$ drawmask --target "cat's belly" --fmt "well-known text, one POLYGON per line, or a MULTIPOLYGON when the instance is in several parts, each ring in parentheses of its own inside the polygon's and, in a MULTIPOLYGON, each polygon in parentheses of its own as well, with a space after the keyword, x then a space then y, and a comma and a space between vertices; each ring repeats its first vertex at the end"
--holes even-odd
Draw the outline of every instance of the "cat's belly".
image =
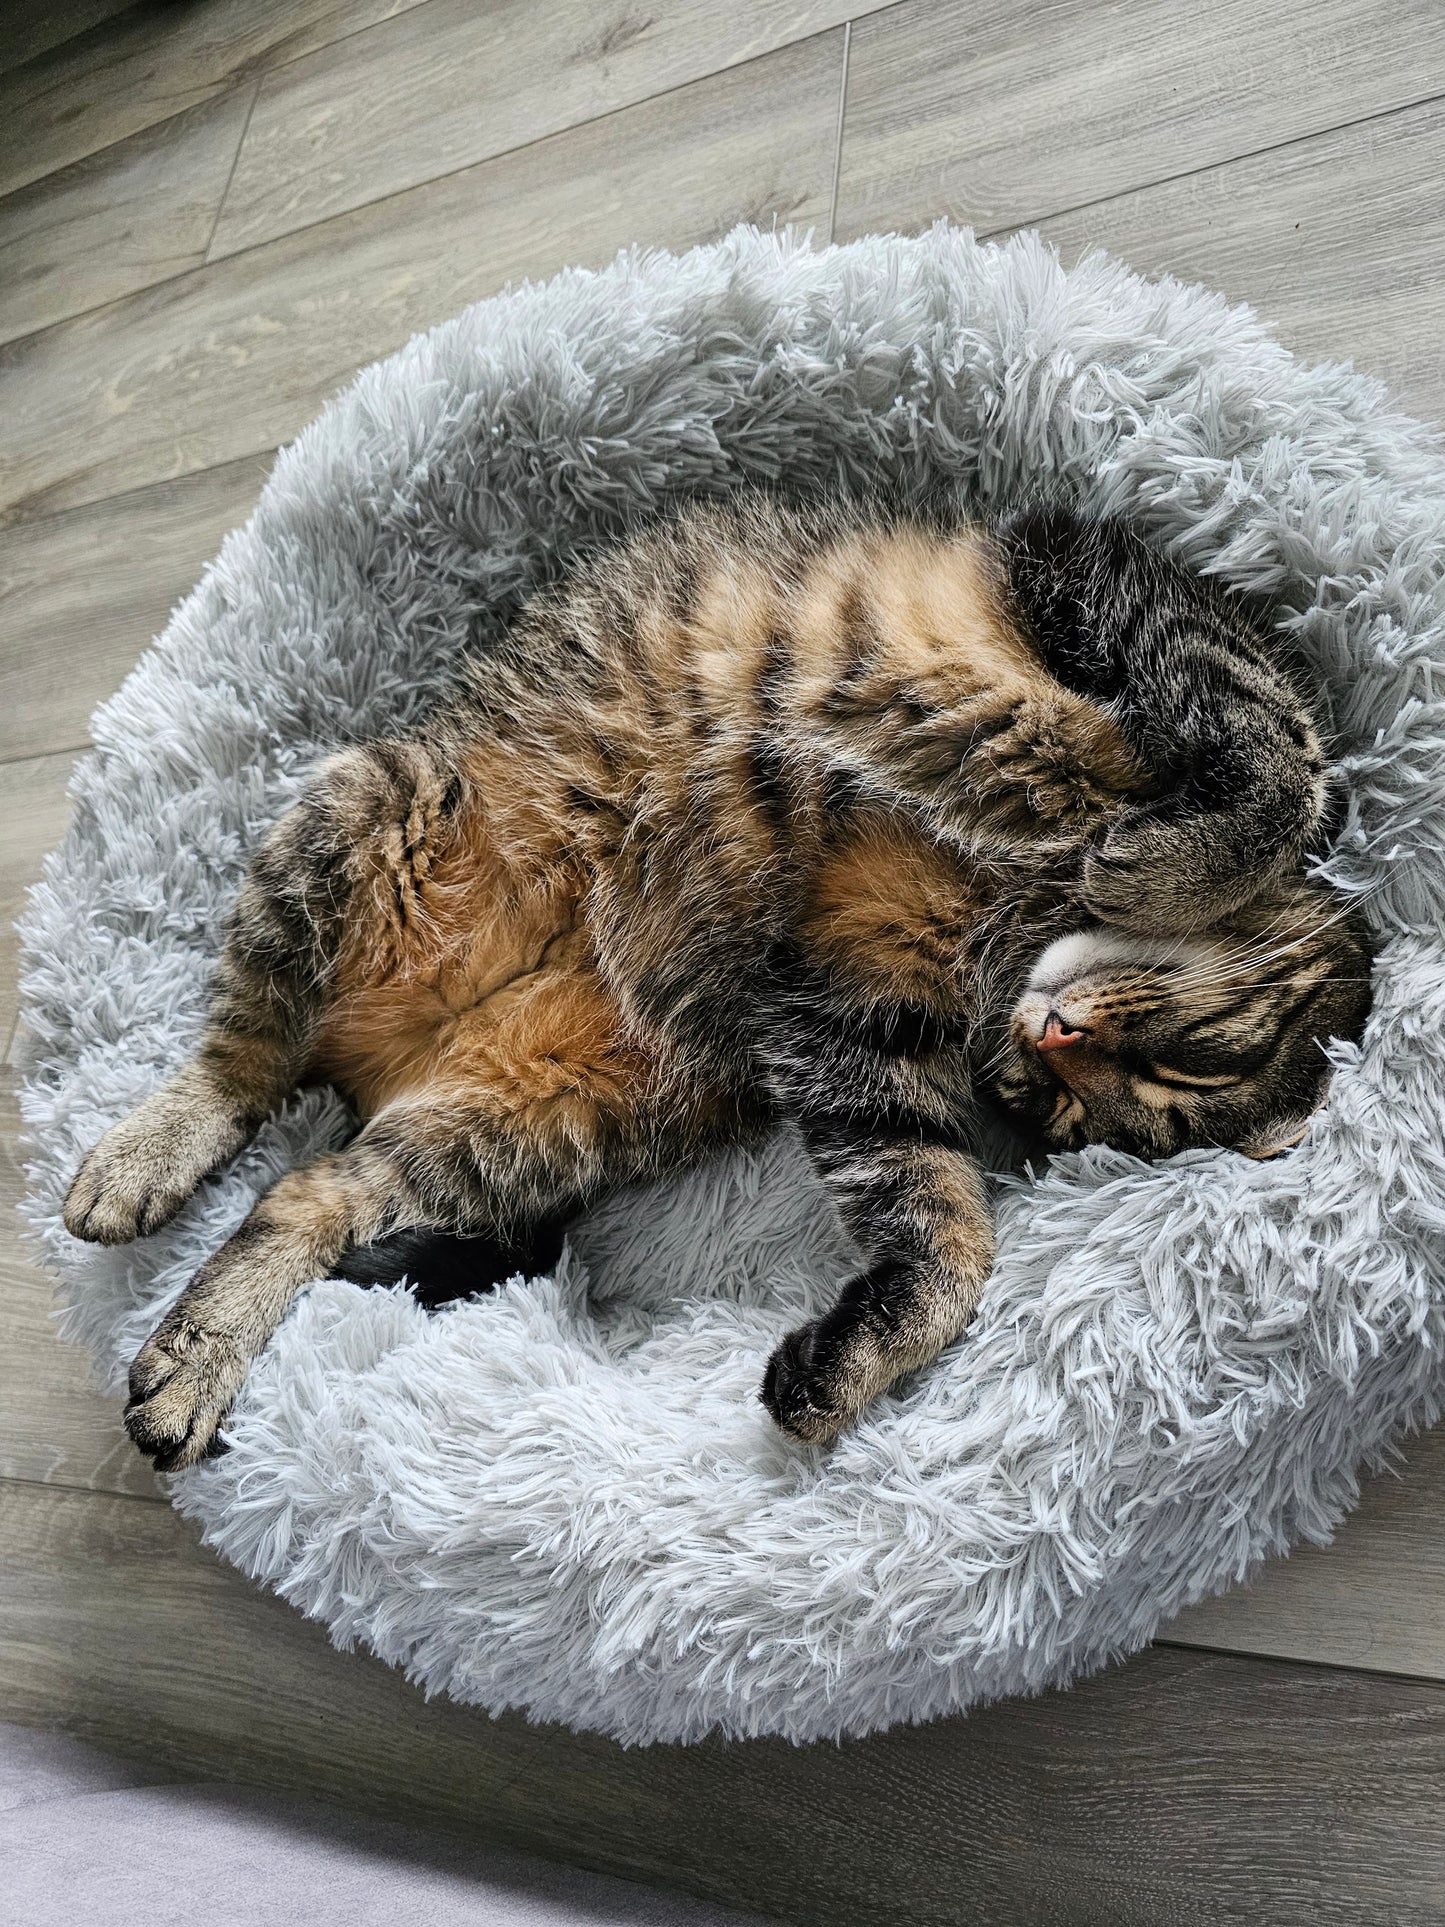
POLYGON ((384 1111, 412 1108, 507 1124, 534 1144, 582 1165, 629 1147, 638 1164, 666 1137, 672 1154, 731 1133, 735 1105, 727 1093, 675 1075, 629 1023, 600 969, 587 905, 591 879, 580 863, 521 863, 499 845, 480 803, 448 827, 442 852, 433 863, 415 846, 406 852, 406 877, 387 876, 359 901, 311 1061, 312 1074, 339 1085, 366 1120, 384 1111))

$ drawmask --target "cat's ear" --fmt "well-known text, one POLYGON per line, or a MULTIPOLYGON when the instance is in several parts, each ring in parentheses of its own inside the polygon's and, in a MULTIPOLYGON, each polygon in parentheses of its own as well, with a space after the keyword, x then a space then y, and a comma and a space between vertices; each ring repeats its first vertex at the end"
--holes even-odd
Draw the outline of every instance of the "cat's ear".
POLYGON ((1236 1147, 1245 1155, 1259 1161, 1267 1161, 1283 1154, 1299 1145, 1307 1135, 1316 1112, 1312 1111, 1303 1115, 1296 1114, 1270 1121, 1236 1147))

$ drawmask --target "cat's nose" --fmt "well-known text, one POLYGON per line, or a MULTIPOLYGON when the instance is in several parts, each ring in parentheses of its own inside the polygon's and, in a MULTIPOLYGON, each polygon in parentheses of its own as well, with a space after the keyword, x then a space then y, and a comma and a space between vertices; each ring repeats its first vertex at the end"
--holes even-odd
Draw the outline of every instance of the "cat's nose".
POLYGON ((1047 1016, 1043 1033, 1035 1040, 1037 1049, 1042 1052, 1066 1049, 1082 1041, 1087 1034, 1084 1030, 1068 1026, 1056 1011, 1051 1010, 1047 1016))

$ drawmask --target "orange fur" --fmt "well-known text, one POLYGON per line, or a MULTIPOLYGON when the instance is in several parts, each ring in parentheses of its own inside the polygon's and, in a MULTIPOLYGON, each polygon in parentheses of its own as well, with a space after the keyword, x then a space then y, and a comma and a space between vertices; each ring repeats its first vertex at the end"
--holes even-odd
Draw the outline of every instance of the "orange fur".
POLYGON ((822 859, 815 877, 802 930, 809 948, 860 989, 872 986, 880 995, 945 1009, 957 1003, 956 969, 962 941, 978 905, 964 861, 923 837, 901 817, 878 815, 822 859))

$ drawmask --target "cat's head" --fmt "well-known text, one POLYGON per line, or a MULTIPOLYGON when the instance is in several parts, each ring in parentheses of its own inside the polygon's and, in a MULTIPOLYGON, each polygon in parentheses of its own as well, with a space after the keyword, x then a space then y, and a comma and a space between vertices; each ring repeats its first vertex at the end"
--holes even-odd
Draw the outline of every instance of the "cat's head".
POLYGON ((1210 931, 1172 939, 1095 926, 1052 942, 1037 958, 1012 1013, 1008 1044, 992 1084, 1007 1113, 1055 1150, 1101 1141, 1146 1157, 1166 1156, 1193 1146, 1227 1146, 1265 1157, 1299 1139, 1325 1094, 1330 1074, 1325 1048, 1331 1038, 1358 1042, 1369 1010, 1371 947, 1364 921, 1337 893, 1294 878, 1210 931))

